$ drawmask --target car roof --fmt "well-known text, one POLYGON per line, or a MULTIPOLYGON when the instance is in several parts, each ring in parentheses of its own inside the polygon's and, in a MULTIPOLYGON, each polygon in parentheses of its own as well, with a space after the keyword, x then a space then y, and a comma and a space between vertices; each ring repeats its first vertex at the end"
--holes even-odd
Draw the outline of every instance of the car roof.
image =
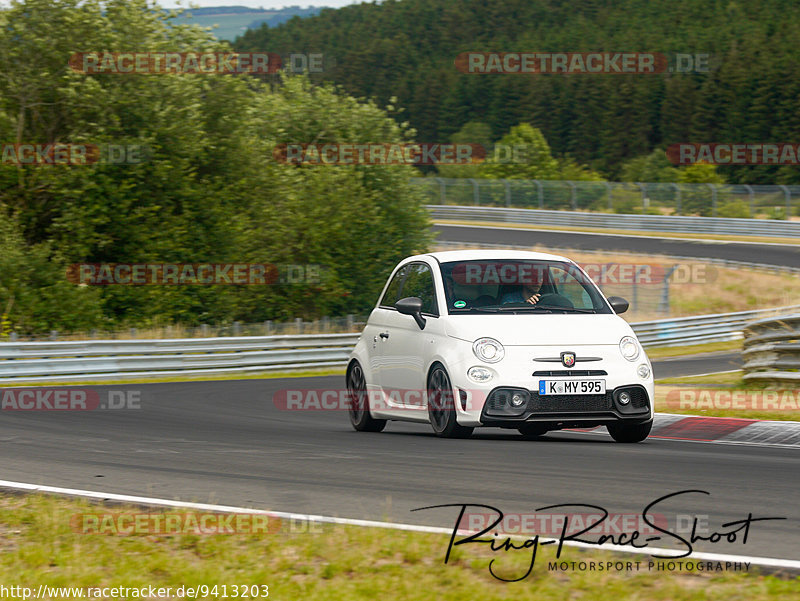
POLYGON ((433 257, 441 263, 459 261, 476 260, 546 260, 572 262, 572 260, 562 256, 546 253, 529 251, 513 250, 483 249, 471 249, 465 250, 442 251, 429 253, 425 255, 417 255, 418 257, 427 256, 433 257))

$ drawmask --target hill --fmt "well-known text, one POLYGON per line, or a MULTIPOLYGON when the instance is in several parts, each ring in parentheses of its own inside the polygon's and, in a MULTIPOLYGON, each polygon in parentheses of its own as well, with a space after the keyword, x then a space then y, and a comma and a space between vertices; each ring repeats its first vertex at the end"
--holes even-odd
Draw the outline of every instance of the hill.
POLYGON ((251 28, 259 27, 263 24, 272 27, 288 21, 296 16, 301 17, 313 16, 323 9, 319 7, 302 8, 298 6, 294 6, 271 10, 251 8, 244 6, 219 6, 196 8, 188 10, 175 21, 179 23, 190 23, 207 27, 218 26, 212 31, 217 38, 225 40, 232 40, 251 28))
MULTIPOLYGON (((523 121, 541 129, 556 155, 569 156, 611 178, 619 177, 624 162, 679 142, 799 142, 800 114, 795 107, 800 87, 800 56, 795 49, 795 32, 800 22, 800 5, 792 0, 719 0, 712 2, 682 0, 666 3, 638 0, 389 0, 379 3, 353 5, 275 27, 249 30, 234 42, 240 50, 317 51, 333 58, 323 78, 340 84, 352 95, 370 97, 387 106, 393 96, 423 141, 447 140, 468 122, 487 122, 495 140, 523 121), (453 64, 459 53, 472 51, 585 52, 595 51, 663 53, 671 68, 676 64, 676 55, 708 55, 709 70, 689 73, 665 72, 658 74, 465 74, 453 64)), ((723 168, 728 180, 752 183, 800 183, 800 171, 795 167, 760 166, 723 168)))

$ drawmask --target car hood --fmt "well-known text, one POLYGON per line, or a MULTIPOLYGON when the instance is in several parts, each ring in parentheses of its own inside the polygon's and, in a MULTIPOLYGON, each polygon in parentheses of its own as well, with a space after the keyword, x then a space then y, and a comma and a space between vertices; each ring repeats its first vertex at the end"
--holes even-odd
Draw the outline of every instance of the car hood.
POLYGON ((466 314, 447 317, 446 332, 448 336, 470 342, 482 337, 492 337, 505 346, 534 345, 538 346, 557 345, 617 345, 622 337, 628 335, 635 335, 629 324, 615 314, 554 314, 492 315, 466 314))

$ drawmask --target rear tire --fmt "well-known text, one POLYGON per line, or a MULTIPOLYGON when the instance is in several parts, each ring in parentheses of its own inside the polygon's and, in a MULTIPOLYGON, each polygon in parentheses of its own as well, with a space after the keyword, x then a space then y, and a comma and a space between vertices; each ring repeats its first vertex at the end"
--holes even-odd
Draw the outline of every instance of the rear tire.
POLYGON ((538 424, 532 423, 527 423, 520 426, 518 430, 526 440, 534 440, 540 438, 546 434, 549 430, 545 428, 538 424))
POLYGON ((645 440, 651 432, 653 421, 645 423, 632 425, 622 424, 610 424, 606 426, 609 433, 616 442, 623 443, 637 443, 645 440))
POLYGON ((369 407, 366 383, 362 368, 358 362, 354 362, 348 370, 346 377, 349 401, 348 413, 352 424, 355 430, 367 432, 380 432, 385 428, 386 420, 376 419, 371 416, 369 407))
POLYGON ((437 365, 431 373, 428 382, 428 406, 429 420, 436 435, 445 438, 466 438, 470 436, 475 428, 462 426, 457 423, 455 402, 452 385, 446 372, 443 367, 437 365))

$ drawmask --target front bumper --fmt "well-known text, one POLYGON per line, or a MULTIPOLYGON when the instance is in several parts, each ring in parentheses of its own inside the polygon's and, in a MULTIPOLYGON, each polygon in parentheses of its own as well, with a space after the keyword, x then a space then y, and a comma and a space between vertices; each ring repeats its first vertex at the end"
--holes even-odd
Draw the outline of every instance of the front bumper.
POLYGON ((652 417, 652 400, 645 386, 637 384, 619 386, 601 395, 563 395, 551 396, 539 395, 537 390, 530 390, 522 388, 499 386, 490 391, 483 406, 480 416, 480 421, 483 425, 515 428, 524 423, 535 423, 551 429, 605 424, 614 422, 637 423, 648 422, 652 417), (630 400, 626 403, 621 402, 622 392, 627 392, 630 400), (515 407, 511 400, 516 396, 517 402, 524 400, 521 405, 515 407))

